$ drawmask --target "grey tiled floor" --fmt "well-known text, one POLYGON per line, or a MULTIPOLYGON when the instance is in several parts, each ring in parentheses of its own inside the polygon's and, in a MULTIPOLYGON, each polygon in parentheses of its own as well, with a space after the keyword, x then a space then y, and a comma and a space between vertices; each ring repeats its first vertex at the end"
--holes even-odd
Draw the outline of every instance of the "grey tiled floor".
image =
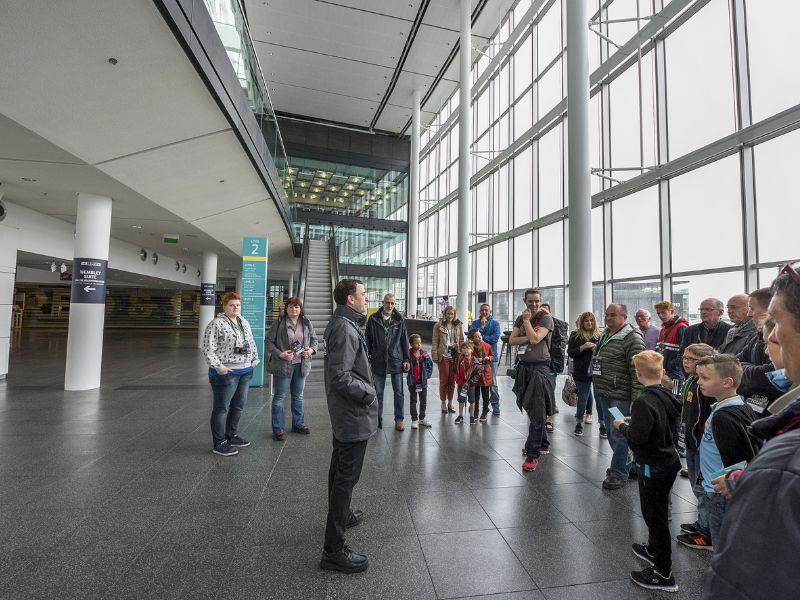
MULTIPOLYGON (((348 543, 371 558, 368 573, 347 576, 318 570, 326 507, 325 493, 331 434, 319 370, 312 371, 306 386, 306 417, 311 436, 288 435, 285 444, 271 441, 269 390, 252 388, 241 427, 254 444, 231 459, 211 455, 208 425, 211 396, 193 333, 113 332, 106 332, 102 389, 88 392, 62 391, 66 333, 26 332, 14 339, 9 380, 0 383, 0 599, 70 598, 489 598, 496 600, 647 598, 664 595, 639 589, 628 580, 629 571, 643 567, 630 551, 630 543, 646 539, 635 484, 611 493, 600 487, 609 460, 607 443, 597 436, 598 424, 589 425, 583 438, 573 437, 570 410, 562 404, 549 456, 544 457, 535 473, 521 473, 521 451, 527 430, 527 419, 516 410, 507 377, 501 378, 502 415, 486 424, 457 426, 431 402, 431 430, 406 431, 382 430, 370 441, 361 481, 355 489, 353 506, 365 510, 364 523, 349 533, 348 543)), ((681 592, 670 597, 699 598, 709 555, 674 546, 674 567, 681 592)), ((693 518, 693 498, 685 479, 675 485, 673 530, 693 518)), ((387 381, 386 424, 392 423, 390 385, 387 381)))

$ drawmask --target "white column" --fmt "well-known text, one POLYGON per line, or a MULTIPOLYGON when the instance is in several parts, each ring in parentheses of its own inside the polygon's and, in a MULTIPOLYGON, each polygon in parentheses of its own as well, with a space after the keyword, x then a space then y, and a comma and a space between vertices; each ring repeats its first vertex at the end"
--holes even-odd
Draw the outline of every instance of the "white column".
POLYGON ((566 3, 567 23, 567 52, 568 180, 568 237, 570 246, 568 254, 569 312, 567 321, 571 323, 581 312, 592 310, 591 249, 591 190, 589 156, 589 121, 588 4, 586 0, 570 0, 566 3))
POLYGON ((294 272, 290 273, 288 288, 288 297, 290 297, 294 295, 294 272))
POLYGON ((65 390, 76 391, 100 388, 105 305, 106 279, 112 208, 112 200, 107 197, 79 193, 74 252, 72 292, 70 307, 65 376, 65 390))
POLYGON ((417 300, 418 265, 419 261, 418 248, 419 222, 419 173, 420 151, 420 100, 421 94, 419 90, 414 90, 412 102, 412 129, 409 186, 408 231, 408 248, 406 298, 406 317, 414 318, 416 314, 417 300))
POLYGON ((462 319, 466 321, 468 309, 468 295, 471 288, 469 250, 470 194, 471 159, 470 151, 472 131, 470 92, 471 88, 471 0, 461 0, 460 15, 459 70, 459 172, 458 209, 457 279, 457 295, 456 308, 462 319))
POLYGON ((217 254, 212 252, 204 252, 202 258, 201 281, 201 303, 199 311, 198 336, 198 348, 202 347, 204 333, 207 326, 215 317, 216 286, 217 272, 217 254))
MULTIPOLYGON (((6 235, 4 239, 0 236, 0 380, 5 379, 8 372, 10 345, 10 333, 13 310, 12 312, 16 266, 16 248, 12 247, 6 235)), ((0 184, 0 202, 4 192, 0 184)))
POLYGON ((241 270, 239 270, 236 276, 236 292, 241 295, 242 293, 242 274, 241 270))

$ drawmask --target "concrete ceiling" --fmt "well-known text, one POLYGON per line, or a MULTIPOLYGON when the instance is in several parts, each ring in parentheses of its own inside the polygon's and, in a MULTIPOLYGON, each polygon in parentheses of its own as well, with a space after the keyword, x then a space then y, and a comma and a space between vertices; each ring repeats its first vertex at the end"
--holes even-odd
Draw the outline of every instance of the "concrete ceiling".
POLYGON ((175 245, 160 247, 163 233, 179 233, 179 252, 197 265, 201 251, 217 251, 221 271, 237 269, 243 235, 264 235, 270 238, 272 265, 292 264, 290 239, 273 202, 225 118, 153 3, 142 0, 71 0, 67 2, 3 3, 0 25, 0 91, 0 177, 7 200, 68 221, 75 222, 78 191, 113 197, 112 237, 175 255, 175 245))
MULTIPOLYGON (((424 97, 441 72, 442 76, 426 104, 422 106, 424 124, 431 120, 458 85, 458 58, 445 68, 445 62, 459 40, 459 0, 244 0, 252 37, 277 112, 400 134, 410 118, 413 91, 418 88, 424 97), (415 33, 413 25, 423 9, 425 13, 415 33)), ((473 11, 481 4, 481 11, 472 29, 473 46, 485 46, 512 4, 512 0, 472 0, 473 11)))

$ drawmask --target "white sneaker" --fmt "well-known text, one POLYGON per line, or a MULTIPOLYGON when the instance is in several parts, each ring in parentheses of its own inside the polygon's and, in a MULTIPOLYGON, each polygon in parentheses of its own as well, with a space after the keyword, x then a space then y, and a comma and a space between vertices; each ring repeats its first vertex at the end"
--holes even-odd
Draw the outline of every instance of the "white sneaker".
POLYGON ((419 426, 422 427, 429 428, 433 426, 425 419, 423 419, 419 421, 419 426))
POLYGON ((419 421, 415 420, 412 422, 411 428, 414 429, 418 429, 419 425, 419 421))
POLYGON ((589 424, 590 424, 593 422, 593 418, 592 414, 586 414, 585 416, 584 423, 589 424))

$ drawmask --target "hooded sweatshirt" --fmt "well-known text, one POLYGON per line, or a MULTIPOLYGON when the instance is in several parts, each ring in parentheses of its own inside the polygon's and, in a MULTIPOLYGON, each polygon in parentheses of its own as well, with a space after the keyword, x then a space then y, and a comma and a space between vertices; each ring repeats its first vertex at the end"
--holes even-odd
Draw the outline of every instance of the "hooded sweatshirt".
POLYGON ((637 464, 641 465, 645 476, 650 476, 650 466, 657 467, 659 471, 675 466, 674 474, 680 466, 680 462, 675 445, 674 435, 681 407, 677 397, 659 385, 647 386, 639 397, 632 403, 630 423, 623 423, 619 429, 620 433, 627 441, 637 464))

